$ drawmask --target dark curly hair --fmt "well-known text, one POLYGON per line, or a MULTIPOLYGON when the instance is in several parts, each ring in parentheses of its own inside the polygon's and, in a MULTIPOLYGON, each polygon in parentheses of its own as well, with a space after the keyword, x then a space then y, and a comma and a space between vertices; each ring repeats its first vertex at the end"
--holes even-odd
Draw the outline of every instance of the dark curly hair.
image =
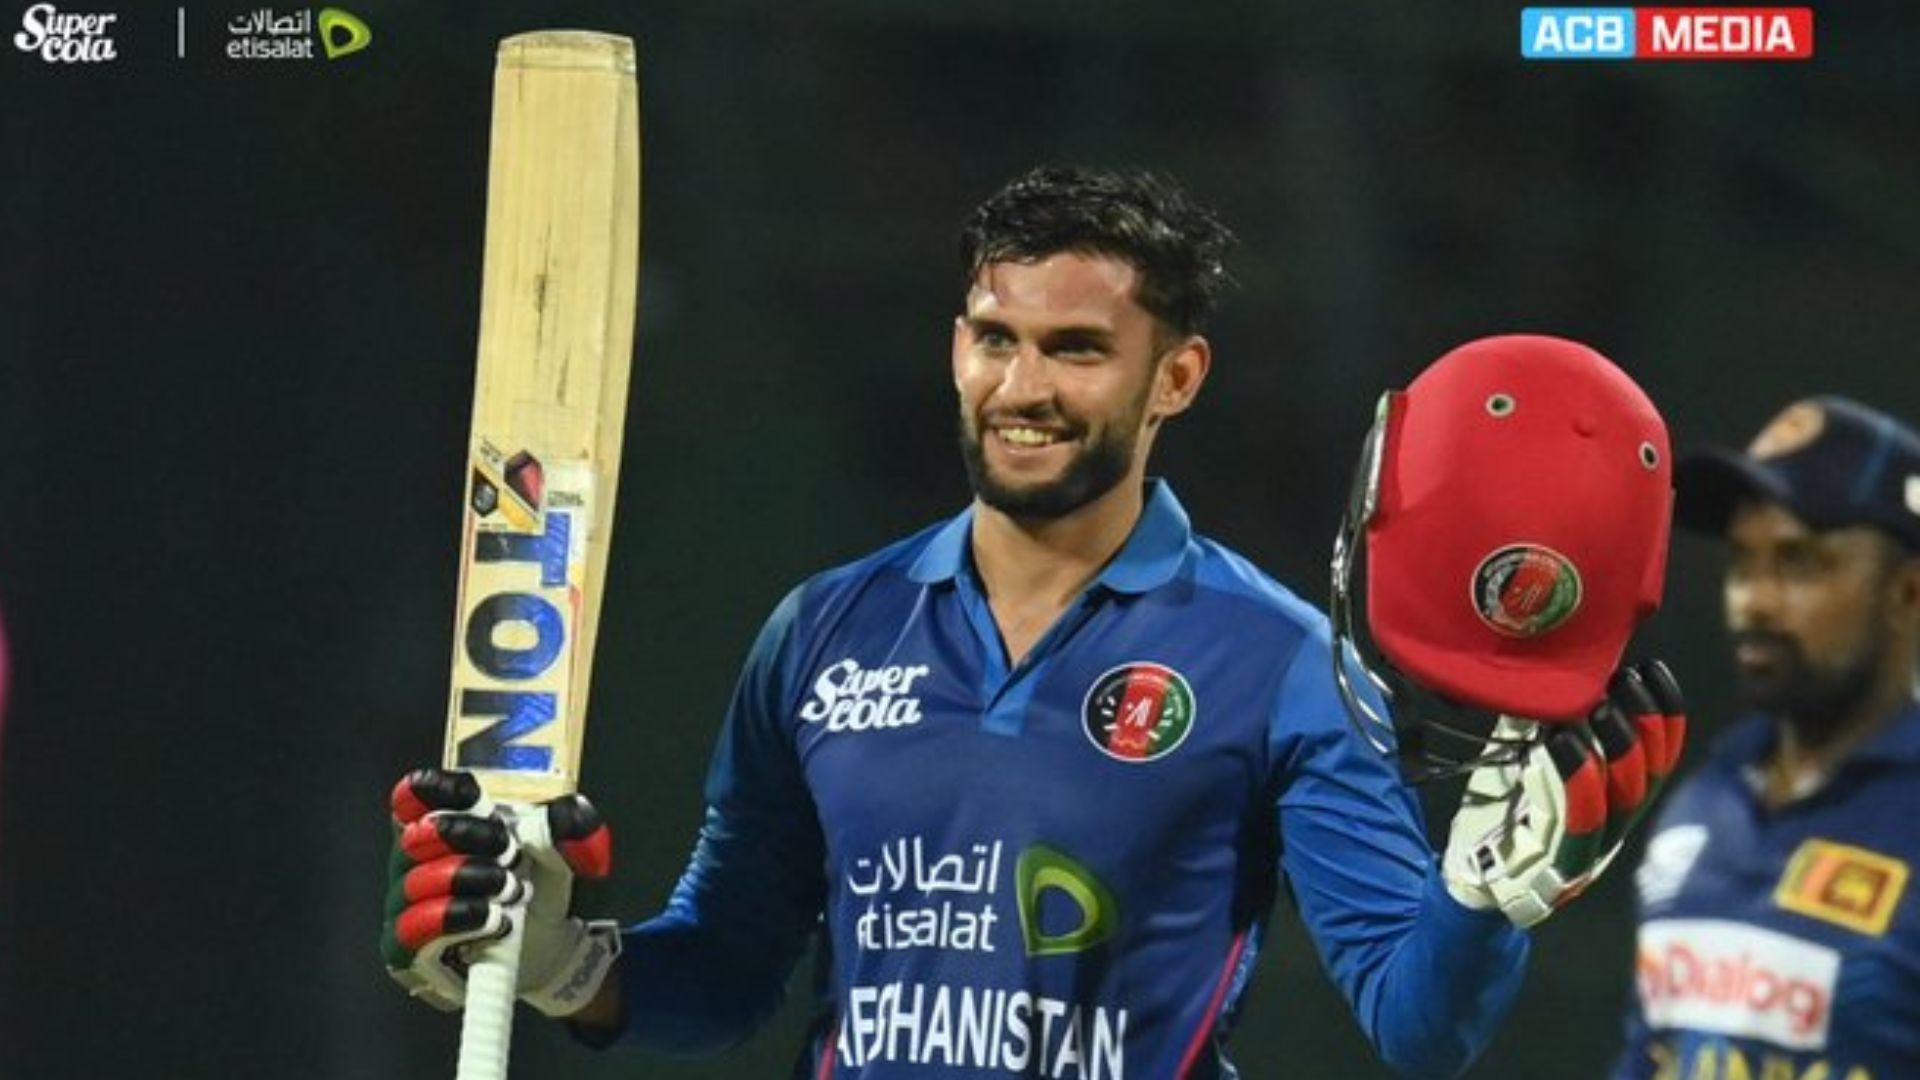
POLYGON ((1221 261, 1236 237, 1211 211, 1195 203, 1172 180, 1143 171, 1111 172, 1075 167, 1042 166, 1014 179, 975 210, 960 232, 960 252, 966 284, 970 287, 983 267, 996 262, 1033 262, 1063 251, 1111 256, 1132 264, 1140 274, 1137 303, 1181 336, 1203 330, 1230 278, 1221 261))

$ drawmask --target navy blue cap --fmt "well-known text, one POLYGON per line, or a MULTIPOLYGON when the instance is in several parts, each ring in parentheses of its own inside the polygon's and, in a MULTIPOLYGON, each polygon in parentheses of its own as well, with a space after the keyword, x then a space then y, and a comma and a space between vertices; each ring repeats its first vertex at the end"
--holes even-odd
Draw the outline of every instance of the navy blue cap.
POLYGON ((1723 534, 1736 507, 1745 500, 1759 500, 1780 504, 1812 528, 1821 530, 1851 526, 1877 526, 1912 551, 1920 552, 1920 436, 1899 420, 1844 397, 1823 396, 1792 403, 1766 426, 1744 453, 1712 447, 1683 454, 1673 470, 1676 492, 1675 520, 1685 529, 1723 534))

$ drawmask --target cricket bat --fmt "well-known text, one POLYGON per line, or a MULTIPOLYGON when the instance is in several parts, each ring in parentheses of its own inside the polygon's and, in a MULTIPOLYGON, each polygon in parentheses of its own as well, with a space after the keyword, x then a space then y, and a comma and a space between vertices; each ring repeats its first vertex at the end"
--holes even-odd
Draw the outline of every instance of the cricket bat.
MULTIPOLYGON (((582 31, 539 31, 506 38, 499 46, 495 75, 481 312, 449 709, 443 763, 475 773, 484 791, 524 838, 546 834, 535 804, 576 790, 597 622, 603 595, 629 381, 639 253, 639 120, 633 43, 628 38, 582 31)), ((501 1080, 506 1076, 522 928, 516 924, 508 936, 487 946, 470 970, 458 1068, 459 1080, 501 1080)))

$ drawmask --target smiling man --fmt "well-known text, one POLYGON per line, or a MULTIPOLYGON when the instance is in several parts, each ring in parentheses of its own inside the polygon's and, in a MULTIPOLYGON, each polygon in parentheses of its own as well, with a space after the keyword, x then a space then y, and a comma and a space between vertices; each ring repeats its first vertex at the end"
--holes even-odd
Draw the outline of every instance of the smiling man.
POLYGON ((955 517, 799 585, 775 610, 747 658, 707 780, 708 817, 665 913, 624 930, 569 915, 571 875, 604 868, 604 836, 583 800, 561 800, 549 813, 558 847, 519 864, 535 888, 525 907, 500 822, 468 813, 478 792, 470 777, 425 769, 402 781, 393 803, 402 828, 385 946, 395 978, 442 1006, 461 1000, 460 946, 526 918, 522 996, 594 1043, 626 1043, 669 1053, 711 1053, 740 1041, 771 1013, 809 940, 821 953, 817 1019, 794 1076, 1235 1077, 1226 1049, 1275 897, 1287 890, 1329 972, 1383 1060, 1407 1074, 1453 1076, 1482 1050, 1520 986, 1527 942, 1477 880, 1451 887, 1394 765, 1348 729, 1324 616, 1227 549, 1196 533, 1168 483, 1146 476, 1151 449, 1167 422, 1193 405, 1213 358, 1204 330, 1224 281, 1228 230, 1169 183, 1148 175, 1045 168, 1018 178, 977 209, 962 231, 963 308, 953 324, 950 367, 973 502, 955 517))
POLYGON ((1894 418, 1844 398, 1822 397, 1795 403, 1770 422, 1744 454, 1712 449, 1682 460, 1676 474, 1680 523, 1724 538, 1730 551, 1723 592, 1739 695, 1753 715, 1723 736, 1706 763, 1669 800, 1637 876, 1640 906, 1638 996, 1629 1014, 1619 1077, 1822 1077, 1851 1080, 1920 1076, 1920 906, 1909 878, 1920 853, 1920 707, 1915 700, 1920 644, 1920 437, 1894 418))

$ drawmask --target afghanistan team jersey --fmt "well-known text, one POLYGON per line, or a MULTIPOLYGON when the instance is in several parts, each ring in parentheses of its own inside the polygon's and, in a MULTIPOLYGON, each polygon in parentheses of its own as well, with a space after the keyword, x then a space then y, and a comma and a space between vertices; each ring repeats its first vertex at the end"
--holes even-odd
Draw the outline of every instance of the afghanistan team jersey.
POLYGON ((739 1040, 772 1010, 801 950, 821 931, 821 1015, 797 1075, 809 1077, 1233 1077, 1223 1043, 1249 981, 1266 913, 1283 880, 1326 966, 1383 1057, 1413 1074, 1452 1075, 1480 1051, 1520 983, 1526 941, 1497 913, 1469 912, 1446 895, 1414 801, 1388 763, 1349 730, 1334 686, 1325 618, 1228 551, 1194 534, 1169 488, 1156 481, 1125 547, 1018 664, 1010 664, 970 557, 971 512, 803 584, 778 607, 750 653, 707 782, 708 815, 694 857, 663 915, 628 930, 623 968, 627 1041, 671 1052, 706 1052, 739 1040))
POLYGON ((1681 1080, 1905 1080, 1920 1076, 1920 906, 1909 878, 1920 853, 1920 705, 1911 705, 1845 760, 1815 793, 1771 811, 1761 805, 1758 767, 1774 746, 1772 721, 1757 717, 1733 729, 1717 744, 1711 759, 1667 803, 1636 878, 1640 908, 1636 1002, 1627 1019, 1628 1045, 1616 1075, 1681 1080))

